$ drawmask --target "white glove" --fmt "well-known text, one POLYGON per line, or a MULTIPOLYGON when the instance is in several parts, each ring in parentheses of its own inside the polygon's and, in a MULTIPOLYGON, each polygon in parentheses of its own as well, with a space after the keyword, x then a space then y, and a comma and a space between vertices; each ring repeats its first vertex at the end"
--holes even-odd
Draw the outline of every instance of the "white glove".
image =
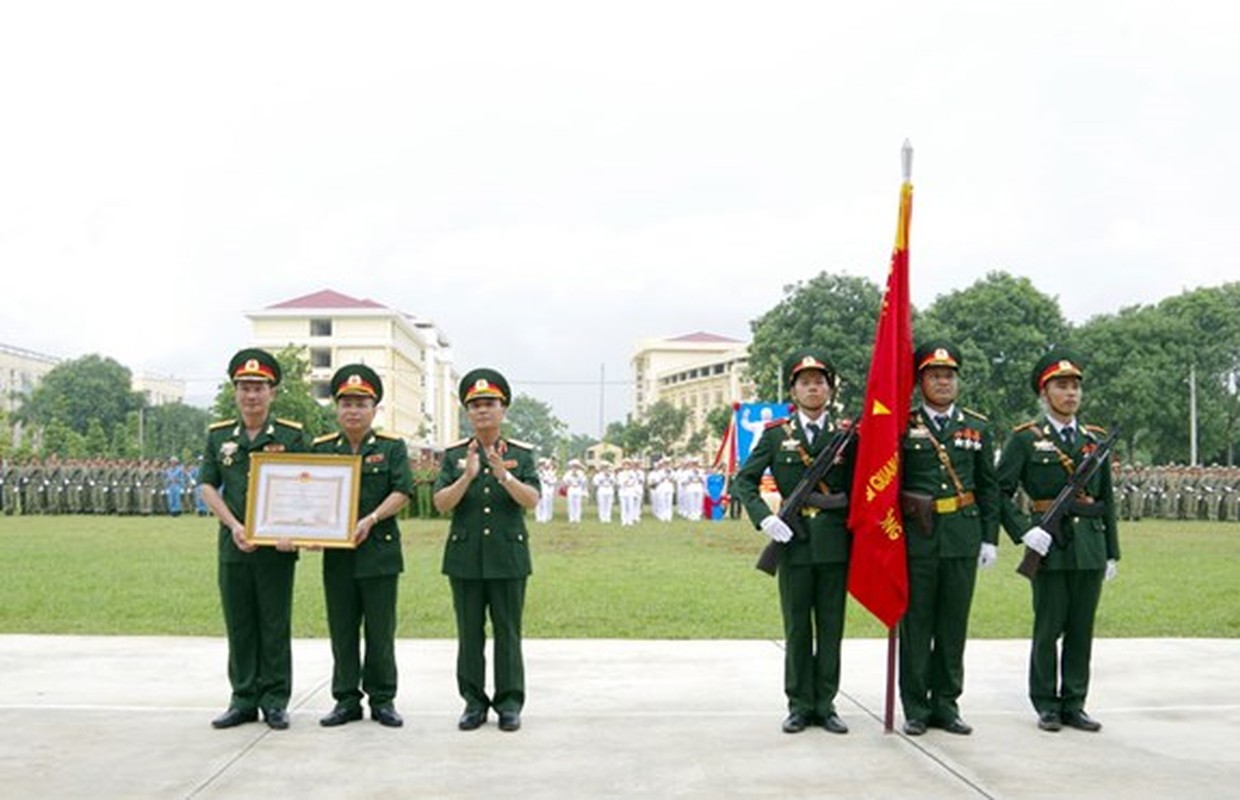
POLYGON ((983 542, 979 553, 978 564, 980 568, 985 569, 992 567, 997 561, 997 545, 983 542))
POLYGON ((1104 579, 1110 581, 1117 577, 1118 571, 1118 564, 1116 559, 1108 559, 1106 563, 1104 579))
POLYGON ((1027 546, 1041 555, 1046 556, 1053 541, 1053 538, 1050 533, 1039 527, 1033 527, 1026 532, 1022 537, 1021 541, 1027 546))
POLYGON ((793 537, 793 530, 781 519, 775 515, 771 515, 761 520, 760 525, 761 529, 775 542, 789 542, 793 537))

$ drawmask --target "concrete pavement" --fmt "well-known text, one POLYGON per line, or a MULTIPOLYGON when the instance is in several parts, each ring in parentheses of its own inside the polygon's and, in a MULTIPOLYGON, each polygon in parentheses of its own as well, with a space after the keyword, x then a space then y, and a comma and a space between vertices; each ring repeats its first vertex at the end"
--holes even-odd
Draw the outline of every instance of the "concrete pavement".
POLYGON ((843 737, 814 728, 794 737, 779 732, 784 711, 781 643, 766 640, 712 641, 526 640, 528 699, 520 733, 501 733, 494 722, 467 734, 454 727, 461 708, 453 678, 455 643, 447 640, 399 640, 403 729, 385 729, 369 720, 324 730, 316 719, 331 708, 329 646, 325 640, 296 640, 292 729, 275 733, 261 723, 216 732, 208 724, 227 702, 225 641, 205 638, 36 636, 0 635, 0 797, 205 798, 264 797, 470 797, 503 793, 518 797, 614 796, 927 797, 1232 797, 1240 779, 1240 640, 1097 640, 1089 711, 1106 726, 1100 734, 1039 732, 1024 694, 1027 641, 970 641, 962 713, 976 733, 964 738, 934 730, 916 739, 882 732, 885 641, 846 639, 840 713, 853 730, 843 737))

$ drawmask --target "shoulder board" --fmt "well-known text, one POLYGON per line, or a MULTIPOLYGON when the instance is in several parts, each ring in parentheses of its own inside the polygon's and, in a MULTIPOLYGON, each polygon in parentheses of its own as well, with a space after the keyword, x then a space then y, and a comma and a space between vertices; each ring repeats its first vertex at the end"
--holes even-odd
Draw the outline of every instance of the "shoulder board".
POLYGON ((1013 432, 1019 432, 1037 427, 1037 420, 1032 420, 1017 426, 1013 428, 1013 432))
POLYGON ((237 421, 234 417, 234 419, 222 420, 211 423, 208 427, 209 430, 215 430, 235 425, 237 421))
POLYGON ((772 420, 765 425, 763 429, 768 429, 781 426, 789 421, 791 417, 783 417, 772 420))
POLYGON ((468 444, 471 441, 472 437, 465 437, 451 443, 446 446, 446 448, 454 448, 464 446, 468 444))
POLYGON ((514 445, 520 448, 528 450, 534 450, 536 446, 533 444, 518 440, 512 439, 507 439, 506 442, 510 445, 514 445))
POLYGON ((315 438, 312 443, 316 445, 327 442, 337 438, 339 434, 337 433, 331 433, 329 434, 325 434, 315 438))
POLYGON ((285 426, 294 428, 299 430, 303 429, 302 423, 295 421, 277 417, 276 422, 285 426))
POLYGON ((1104 436, 1107 435, 1107 431, 1104 427, 1089 424, 1085 424, 1084 426, 1086 430, 1095 433, 1099 434, 1104 436))
POLYGON ((402 440, 401 436, 388 432, 377 431, 373 434, 378 438, 388 440, 402 440))
POLYGON ((962 407, 961 411, 962 410, 965 414, 983 421, 989 421, 986 416, 974 410, 970 409, 966 407, 962 407))

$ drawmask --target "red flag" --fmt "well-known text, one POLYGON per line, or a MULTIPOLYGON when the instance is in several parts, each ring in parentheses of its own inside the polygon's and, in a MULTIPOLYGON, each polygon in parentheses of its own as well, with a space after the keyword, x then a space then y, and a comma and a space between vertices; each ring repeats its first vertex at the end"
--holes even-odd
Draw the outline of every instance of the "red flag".
POLYGON ((853 535, 848 588, 853 597, 891 629, 907 608, 908 587, 904 529, 898 501, 900 482, 900 449, 909 414, 909 401, 913 386, 911 317, 908 276, 908 239, 913 189, 907 177, 902 186, 897 232, 886 289, 876 329, 875 341, 859 428, 854 480, 850 500, 849 525, 853 535))

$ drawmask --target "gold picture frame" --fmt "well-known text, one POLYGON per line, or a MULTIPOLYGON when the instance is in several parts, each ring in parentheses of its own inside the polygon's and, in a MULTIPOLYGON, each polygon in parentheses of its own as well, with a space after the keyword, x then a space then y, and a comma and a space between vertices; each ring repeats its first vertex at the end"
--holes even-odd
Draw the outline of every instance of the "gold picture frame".
POLYGON ((356 548, 353 533, 356 528, 361 471, 361 456, 278 452, 251 455, 245 523, 246 540, 257 545, 276 545, 280 539, 289 538, 294 545, 330 548, 356 548))

